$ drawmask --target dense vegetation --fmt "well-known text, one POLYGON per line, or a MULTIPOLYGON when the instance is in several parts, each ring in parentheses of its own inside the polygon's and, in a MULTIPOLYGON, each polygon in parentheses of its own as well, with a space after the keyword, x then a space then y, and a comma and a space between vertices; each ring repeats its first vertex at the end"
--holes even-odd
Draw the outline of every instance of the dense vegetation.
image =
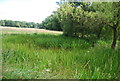
POLYGON ((40 24, 31 23, 15 21, 5 20, 1 20, 0 22, 2 26, 7 26, 28 27, 32 28, 36 27, 43 28, 51 30, 63 31, 63 35, 41 34, 36 33, 22 34, 11 34, 3 33, 2 38, 3 43, 2 41, 3 71, 3 78, 6 79, 115 79, 119 78, 119 73, 120 69, 119 60, 120 58, 118 50, 120 39, 118 36, 120 33, 120 2, 94 2, 91 4, 84 2, 69 2, 65 3, 66 2, 59 4, 59 7, 56 12, 55 10, 52 15, 49 16, 40 24))
POLYGON ((54 15, 51 15, 47 17, 43 22, 42 20, 41 26, 46 29, 53 30, 62 31, 62 30, 59 20, 58 20, 56 12, 54 12, 54 15))
POLYGON ((6 26, 13 27, 17 27, 30 28, 42 28, 40 24, 38 23, 31 22, 19 21, 5 20, 0 20, 0 26, 6 26))
POLYGON ((42 28, 52 30, 62 31, 63 29, 63 34, 66 36, 79 37, 83 37, 81 38, 88 37, 86 38, 92 37, 96 39, 96 38, 100 39, 100 38, 113 36, 113 41, 111 44, 111 48, 115 49, 117 38, 118 40, 118 35, 120 31, 120 11, 120 2, 98 2, 94 2, 91 4, 84 2, 67 2, 69 3, 64 3, 60 4, 60 8, 58 8, 56 12, 55 10, 52 15, 47 17, 42 23, 26 22, 15 21, 9 20, 2 20, 0 21, 0 25, 4 26, 21 27, 38 28, 42 28))
POLYGON ((111 45, 111 48, 115 48, 116 44, 116 40, 118 39, 118 33, 120 30, 120 11, 120 2, 93 2, 91 6, 89 3, 83 2, 66 2, 68 3, 64 3, 60 4, 60 7, 50 16, 43 21, 41 25, 45 28, 47 29, 58 30, 63 30, 63 34, 66 36, 77 37, 83 37, 81 38, 87 37, 91 37, 100 39, 100 38, 105 36, 106 37, 113 36, 113 41, 111 45))
POLYGON ((88 42, 82 39, 67 37, 60 35, 37 34, 36 34, 14 34, 10 35, 3 35, 3 52, 2 50, 3 58, 3 78, 10 79, 79 79, 77 78, 84 79, 116 79, 118 76, 118 52, 117 50, 113 50, 109 48, 110 42, 109 40, 103 41, 105 40, 99 40, 97 44, 93 47, 92 46, 91 42, 93 41, 92 40, 88 42))

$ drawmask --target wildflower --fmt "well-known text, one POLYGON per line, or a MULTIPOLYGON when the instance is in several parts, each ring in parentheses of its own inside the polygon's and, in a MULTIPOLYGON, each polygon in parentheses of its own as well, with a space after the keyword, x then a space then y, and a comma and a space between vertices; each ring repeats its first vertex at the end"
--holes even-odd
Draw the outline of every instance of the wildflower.
POLYGON ((50 69, 47 69, 44 71, 49 72, 50 72, 50 69))

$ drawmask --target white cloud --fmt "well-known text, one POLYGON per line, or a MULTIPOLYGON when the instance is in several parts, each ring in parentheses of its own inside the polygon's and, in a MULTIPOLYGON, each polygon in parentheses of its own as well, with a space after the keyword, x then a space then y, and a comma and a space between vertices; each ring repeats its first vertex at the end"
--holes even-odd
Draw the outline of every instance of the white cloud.
POLYGON ((55 2, 57 1, 55 0, 10 0, 5 2, 1 4, 0 5, 0 19, 4 19, 15 20, 23 21, 34 22, 40 22, 45 19, 45 18, 51 14, 52 14, 53 11, 56 10, 57 6, 55 2))

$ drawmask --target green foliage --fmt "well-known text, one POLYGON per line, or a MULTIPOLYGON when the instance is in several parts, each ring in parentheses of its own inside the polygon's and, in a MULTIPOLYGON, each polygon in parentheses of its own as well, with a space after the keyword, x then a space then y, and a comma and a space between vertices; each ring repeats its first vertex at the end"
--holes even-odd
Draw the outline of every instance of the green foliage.
POLYGON ((47 29, 54 30, 63 30, 63 34, 66 36, 77 37, 82 37, 90 38, 90 37, 95 39, 106 38, 111 38, 113 30, 114 29, 109 28, 111 27, 113 28, 113 25, 117 25, 117 29, 119 29, 119 24, 118 24, 120 20, 119 19, 119 7, 120 7, 118 2, 115 3, 111 2, 112 3, 106 2, 93 2, 92 5, 88 5, 90 4, 86 2, 71 2, 67 1, 69 2, 63 2, 65 3, 60 4, 60 6, 54 14, 48 17, 42 22, 42 26, 47 29))
POLYGON ((18 21, 6 20, 0 20, 0 26, 5 26, 14 27, 18 27, 31 28, 37 28, 35 27, 39 28, 42 28, 39 23, 29 22, 22 21, 18 21))
POLYGON ((103 27, 103 18, 101 16, 100 17, 98 13, 85 11, 81 8, 83 7, 76 7, 78 8, 70 6, 75 4, 70 4, 66 3, 66 4, 61 5, 57 12, 58 12, 58 16, 60 23, 61 21, 63 31, 65 35, 72 36, 80 37, 87 36, 94 36, 94 35, 98 37, 99 37, 99 33, 100 35, 103 27))
POLYGON ((60 31, 62 30, 60 25, 60 21, 59 23, 58 19, 56 15, 56 12, 54 12, 54 15, 48 16, 44 21, 43 20, 41 24, 43 28, 51 30, 55 30, 60 31))
POLYGON ((58 15, 58 18, 60 22, 62 27, 61 28, 63 29, 64 35, 71 36, 82 37, 88 37, 86 38, 92 37, 100 39, 101 37, 104 38, 102 37, 110 38, 113 32, 113 41, 111 45, 111 48, 115 48, 116 44, 116 41, 118 37, 118 35, 120 24, 120 10, 120 2, 93 2, 92 5, 87 4, 89 3, 83 2, 69 2, 69 0, 68 1, 66 4, 65 2, 61 4, 60 5, 60 9, 59 7, 57 11, 58 15))
POLYGON ((76 7, 80 7, 85 11, 92 12, 90 11, 96 12, 96 11, 92 5, 92 3, 90 2, 81 2, 77 1, 79 2, 67 2, 73 5, 71 6, 78 8, 76 7))
POLYGON ((106 21, 106 23, 105 23, 108 28, 109 26, 110 31, 111 29, 113 33, 113 40, 111 45, 111 49, 112 47, 114 49, 116 45, 117 42, 116 42, 118 38, 118 33, 119 35, 118 31, 119 33, 120 23, 120 13, 119 15, 120 11, 120 2, 112 2, 110 3, 104 2, 96 4, 95 3, 95 8, 100 10, 97 11, 102 15, 100 16, 103 16, 106 21))
POLYGON ((37 34, 14 34, 12 35, 3 35, 2 39, 3 41, 2 47, 3 49, 2 53, 3 59, 3 78, 6 79, 66 79, 70 78, 73 79, 115 79, 117 78, 118 62, 118 52, 117 50, 113 50, 108 47, 110 43, 111 42, 107 41, 100 40, 95 47, 91 47, 91 42, 87 42, 87 41, 75 38, 72 38, 59 35, 37 34))

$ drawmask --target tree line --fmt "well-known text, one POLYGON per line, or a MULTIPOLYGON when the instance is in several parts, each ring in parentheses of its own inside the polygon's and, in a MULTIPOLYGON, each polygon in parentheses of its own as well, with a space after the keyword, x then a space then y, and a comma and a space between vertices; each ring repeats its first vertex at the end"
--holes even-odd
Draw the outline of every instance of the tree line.
POLYGON ((5 20, 0 20, 0 26, 6 26, 13 27, 17 27, 30 28, 42 28, 40 23, 29 22, 23 21, 19 21, 5 20))
POLYGON ((92 5, 86 2, 69 2, 69 0, 66 2, 59 4, 59 7, 56 12, 55 10, 54 13, 52 15, 47 17, 41 24, 44 28, 54 30, 63 30, 63 34, 66 36, 75 37, 88 38, 93 37, 95 40, 95 38, 99 39, 105 37, 107 38, 112 37, 113 39, 111 46, 111 48, 115 48, 117 42, 118 36, 120 29, 120 2, 93 2, 92 5))

